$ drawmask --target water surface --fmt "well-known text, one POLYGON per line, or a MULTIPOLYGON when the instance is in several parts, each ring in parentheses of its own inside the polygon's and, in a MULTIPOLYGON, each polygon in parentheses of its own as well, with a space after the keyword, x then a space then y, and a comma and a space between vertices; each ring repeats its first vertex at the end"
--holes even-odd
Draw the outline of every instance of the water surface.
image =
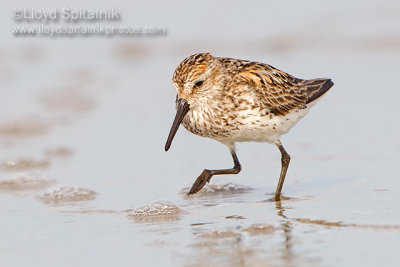
MULTIPOLYGON (((178 2, 150 9, 147 3, 131 4, 116 3, 114 7, 123 11, 125 24, 163 24, 170 30, 166 38, 122 39, 15 39, 6 28, 14 24, 7 14, 1 17, 3 43, 0 47, 0 149, 0 246, 2 266, 95 266, 282 266, 398 266, 400 240, 399 176, 400 170, 400 124, 397 105, 399 94, 397 78, 400 59, 398 3, 394 1, 361 3, 354 1, 331 4, 310 1, 294 7, 287 3, 229 4, 208 9, 206 5, 185 4, 186 11, 196 8, 211 19, 193 19, 193 13, 179 11, 178 2), (238 144, 238 154, 244 170, 238 175, 214 177, 211 185, 194 197, 186 198, 185 193, 204 168, 226 168, 233 165, 227 149, 217 142, 192 135, 180 128, 168 154, 163 149, 174 114, 175 93, 171 81, 173 71, 184 57, 207 50, 216 56, 234 57, 265 62, 302 78, 330 77, 336 85, 282 141, 292 158, 283 192, 290 199, 277 203, 270 201, 276 186, 280 169, 280 154, 274 145, 254 143, 238 144)), ((88 8, 97 6, 79 1, 76 5, 88 8)), ((15 3, 5 3, 4 13, 12 9, 15 3)), ((38 7, 51 7, 51 3, 44 1, 38 7)))

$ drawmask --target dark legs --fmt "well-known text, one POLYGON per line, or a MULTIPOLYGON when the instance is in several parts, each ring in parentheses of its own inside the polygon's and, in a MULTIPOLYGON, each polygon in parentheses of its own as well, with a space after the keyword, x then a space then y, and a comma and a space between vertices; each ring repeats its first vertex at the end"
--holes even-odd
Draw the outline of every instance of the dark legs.
MULTIPOLYGON (((196 180, 192 186, 192 187, 187 195, 191 195, 195 194, 201 190, 211 179, 213 175, 234 174, 238 174, 241 170, 241 166, 237 156, 235 152, 234 145, 231 149, 231 153, 234 163, 234 167, 230 169, 215 170, 211 170, 205 169, 201 174, 196 180)), ((274 201, 281 201, 281 193, 291 157, 286 151, 279 140, 274 142, 279 149, 282 155, 281 160, 281 171, 279 180, 275 194, 274 201)))
POLYGON ((198 192, 209 182, 213 175, 234 174, 238 174, 241 170, 241 166, 237 156, 235 152, 234 148, 231 148, 231 154, 234 162, 234 166, 232 169, 212 170, 206 170, 208 169, 203 170, 202 174, 198 177, 187 195, 192 195, 197 193, 198 192))
POLYGON ((275 141, 276 146, 278 147, 280 151, 282 156, 281 161, 281 166, 282 164, 281 170, 280 177, 277 188, 275 194, 275 201, 280 201, 281 199, 281 193, 285 178, 287 172, 291 157, 290 156, 286 151, 279 140, 277 141, 275 141))

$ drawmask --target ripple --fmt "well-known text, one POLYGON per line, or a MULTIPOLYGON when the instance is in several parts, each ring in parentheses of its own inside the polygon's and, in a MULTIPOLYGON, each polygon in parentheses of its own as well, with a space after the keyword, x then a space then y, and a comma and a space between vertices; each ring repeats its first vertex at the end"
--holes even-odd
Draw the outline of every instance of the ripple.
POLYGON ((24 175, 17 178, 9 180, 1 181, 0 184, 0 189, 2 190, 15 191, 21 191, 38 190, 43 189, 55 183, 55 181, 54 180, 42 178, 35 175, 24 175))
POLYGON ((37 198, 42 202, 46 204, 58 204, 74 202, 78 202, 94 200, 96 197, 97 193, 94 191, 87 189, 83 188, 65 187, 61 187, 45 193, 37 198))
POLYGON ((92 209, 89 209, 85 210, 79 210, 65 211, 61 211, 61 213, 81 214, 115 214, 119 212, 116 210, 103 210, 99 209, 99 210, 92 209))
POLYGON ((3 169, 11 171, 18 171, 30 169, 45 168, 47 168, 50 164, 51 163, 47 160, 38 160, 26 158, 21 158, 17 160, 9 160, 1 163, 0 166, 3 169))

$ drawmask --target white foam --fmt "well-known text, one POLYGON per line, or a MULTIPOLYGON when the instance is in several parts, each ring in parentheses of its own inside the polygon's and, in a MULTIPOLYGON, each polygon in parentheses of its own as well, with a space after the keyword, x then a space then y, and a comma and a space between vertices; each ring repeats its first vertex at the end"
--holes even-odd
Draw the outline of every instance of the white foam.
POLYGON ((89 189, 82 188, 66 187, 62 187, 55 189, 45 193, 37 198, 43 202, 46 203, 51 203, 55 204, 57 203, 76 202, 87 201, 95 199, 95 198, 97 194, 96 192, 89 189))
POLYGON ((139 216, 137 217, 146 216, 154 216, 173 215, 177 214, 181 211, 180 210, 176 205, 171 202, 167 201, 157 201, 153 203, 133 210, 128 213, 128 216, 139 216))

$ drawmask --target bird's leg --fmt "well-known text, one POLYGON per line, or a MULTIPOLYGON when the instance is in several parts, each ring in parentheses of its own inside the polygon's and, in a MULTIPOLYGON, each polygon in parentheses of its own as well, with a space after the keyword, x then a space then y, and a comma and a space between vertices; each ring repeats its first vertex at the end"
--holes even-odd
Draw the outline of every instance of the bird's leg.
POLYGON ((279 140, 278 140, 276 141, 275 142, 276 146, 278 147, 280 151, 282 156, 281 161, 281 166, 282 164, 281 170, 280 177, 277 188, 275 194, 275 201, 280 201, 281 199, 281 193, 285 178, 287 172, 291 157, 290 156, 286 151, 279 140))
POLYGON ((198 192, 209 182, 213 175, 234 174, 238 174, 241 170, 241 166, 237 156, 234 149, 232 147, 231 149, 231 153, 234 163, 234 167, 230 169, 214 170, 209 170, 207 169, 203 170, 202 174, 198 177, 187 195, 192 195, 197 193, 198 192))

